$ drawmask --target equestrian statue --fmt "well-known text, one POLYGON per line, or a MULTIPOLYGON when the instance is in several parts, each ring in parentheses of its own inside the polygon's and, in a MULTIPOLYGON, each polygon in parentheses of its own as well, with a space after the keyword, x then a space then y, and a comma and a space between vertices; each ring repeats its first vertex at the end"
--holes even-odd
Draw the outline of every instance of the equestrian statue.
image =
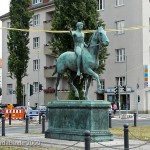
POLYGON ((70 86, 73 90, 75 92, 75 96, 79 98, 79 94, 77 89, 74 85, 73 82, 76 77, 77 76, 81 76, 81 71, 89 76, 88 77, 88 81, 86 87, 85 95, 85 99, 88 100, 88 91, 92 78, 95 78, 97 82, 97 86, 98 86, 96 93, 101 93, 101 86, 99 76, 95 71, 98 67, 99 66, 99 62, 100 44, 104 43, 103 44, 103 45, 108 46, 109 44, 109 40, 107 36, 105 31, 104 31, 103 27, 98 27, 96 31, 93 33, 91 37, 88 45, 85 44, 84 39, 84 34, 82 31, 83 27, 83 23, 82 22, 78 22, 76 26, 78 26, 77 27, 76 31, 70 31, 71 36, 72 35, 74 42, 74 52, 70 51, 65 52, 60 55, 57 59, 57 61, 55 69, 53 74, 54 76, 57 72, 57 79, 55 93, 56 99, 59 100, 57 92, 57 87, 58 89, 59 82, 65 71, 68 70, 70 71, 70 74, 68 82, 70 86))

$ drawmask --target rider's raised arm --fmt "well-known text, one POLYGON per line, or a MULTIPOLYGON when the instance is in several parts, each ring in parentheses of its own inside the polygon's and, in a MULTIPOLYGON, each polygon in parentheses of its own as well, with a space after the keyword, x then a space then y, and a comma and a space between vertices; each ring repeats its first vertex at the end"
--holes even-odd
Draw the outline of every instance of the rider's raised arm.
POLYGON ((70 29, 70 34, 73 38, 74 41, 75 35, 75 31, 72 31, 72 29, 70 29))

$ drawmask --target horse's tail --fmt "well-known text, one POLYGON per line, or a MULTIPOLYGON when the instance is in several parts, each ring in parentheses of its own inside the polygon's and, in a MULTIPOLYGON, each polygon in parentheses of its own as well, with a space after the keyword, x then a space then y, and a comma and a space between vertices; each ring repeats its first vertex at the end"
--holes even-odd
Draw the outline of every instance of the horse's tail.
POLYGON ((57 72, 57 66, 55 66, 54 71, 52 75, 53 77, 57 72))

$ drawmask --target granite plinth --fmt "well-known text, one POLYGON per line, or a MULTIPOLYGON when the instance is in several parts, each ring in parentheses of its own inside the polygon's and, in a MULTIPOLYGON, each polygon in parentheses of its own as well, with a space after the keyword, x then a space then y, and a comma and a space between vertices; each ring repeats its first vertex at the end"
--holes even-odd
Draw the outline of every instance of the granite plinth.
POLYGON ((113 137, 109 130, 109 114, 108 110, 110 107, 110 103, 106 101, 100 100, 90 100, 92 101, 86 100, 64 100, 62 101, 52 101, 48 103, 48 129, 45 133, 45 137, 47 138, 60 139, 65 140, 84 141, 84 134, 85 130, 89 130, 91 134, 91 139, 94 141, 109 141, 113 140, 113 137))

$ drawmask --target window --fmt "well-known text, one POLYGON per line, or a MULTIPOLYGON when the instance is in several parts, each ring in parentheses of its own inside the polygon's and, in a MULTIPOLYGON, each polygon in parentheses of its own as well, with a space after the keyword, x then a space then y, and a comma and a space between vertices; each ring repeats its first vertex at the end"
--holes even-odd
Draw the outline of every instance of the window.
POLYGON ((12 88, 12 84, 7 84, 7 93, 8 95, 11 94, 13 89, 12 88))
POLYGON ((33 48, 38 48, 40 45, 40 38, 39 37, 35 37, 34 39, 33 37, 33 48))
POLYGON ((104 90, 105 88, 105 84, 104 80, 100 80, 101 85, 101 89, 104 90))
POLYGON ((116 49, 116 57, 117 55, 116 60, 118 62, 125 62, 125 49, 123 48, 121 49, 116 49))
POLYGON ((33 82, 33 88, 34 86, 33 91, 35 93, 39 92, 38 91, 38 82, 33 82))
POLYGON ((40 68, 40 60, 36 59, 37 60, 33 60, 33 70, 39 70, 40 68))
POLYGON ((115 6, 120 6, 124 5, 124 0, 115 0, 115 6))
POLYGON ((116 21, 115 25, 116 23, 116 34, 123 34, 124 32, 124 20, 120 21, 116 21))
POLYGON ((116 82, 117 84, 115 85, 120 85, 121 86, 125 85, 125 77, 116 77, 116 82))
POLYGON ((104 0, 98 0, 98 10, 104 10, 104 0))
POLYGON ((42 0, 32 0, 32 4, 37 4, 42 2, 42 0))
POLYGON ((33 26, 38 26, 40 23, 40 15, 38 14, 39 15, 34 15, 33 18, 33 26))

